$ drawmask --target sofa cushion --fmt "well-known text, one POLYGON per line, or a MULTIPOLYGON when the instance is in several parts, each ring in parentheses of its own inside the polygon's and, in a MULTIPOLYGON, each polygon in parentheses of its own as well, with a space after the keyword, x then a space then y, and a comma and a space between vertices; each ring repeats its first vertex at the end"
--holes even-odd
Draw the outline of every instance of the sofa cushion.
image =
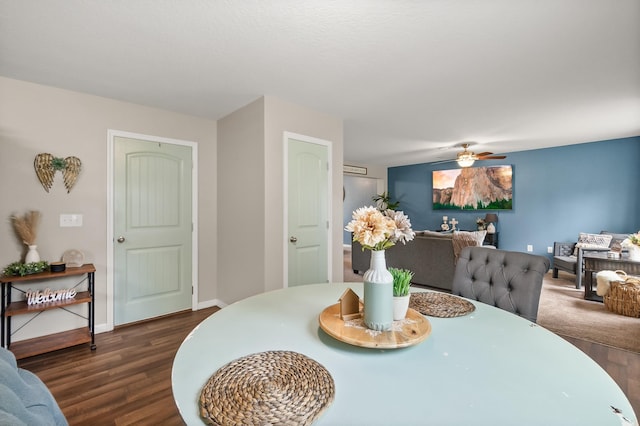
POLYGON ((553 264, 554 268, 558 268, 567 271, 572 270, 575 275, 576 272, 577 256, 554 256, 553 260, 553 264))

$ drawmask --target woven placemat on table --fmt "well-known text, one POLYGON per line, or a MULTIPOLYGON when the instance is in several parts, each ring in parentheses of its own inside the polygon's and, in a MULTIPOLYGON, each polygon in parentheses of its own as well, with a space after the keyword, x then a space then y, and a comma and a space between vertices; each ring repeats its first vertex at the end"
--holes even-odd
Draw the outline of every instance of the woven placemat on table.
POLYGON ((474 311, 475 307, 471 302, 455 296, 444 293, 434 292, 422 292, 411 294, 409 307, 425 315, 436 317, 448 318, 462 316, 474 311))
POLYGON ((270 425, 280 424, 311 425, 333 401, 335 389, 333 379, 329 373, 321 364, 302 354, 290 351, 270 351, 257 353, 240 358, 225 365, 212 375, 202 390, 200 396, 200 413, 207 424, 222 425, 270 425))

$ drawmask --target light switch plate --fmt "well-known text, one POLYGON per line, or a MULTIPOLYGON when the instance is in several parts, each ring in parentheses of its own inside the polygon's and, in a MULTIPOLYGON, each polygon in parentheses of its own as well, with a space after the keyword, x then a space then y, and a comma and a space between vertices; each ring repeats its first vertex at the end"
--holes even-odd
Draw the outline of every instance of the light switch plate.
POLYGON ((60 214, 60 227, 81 227, 83 224, 83 214, 60 214))

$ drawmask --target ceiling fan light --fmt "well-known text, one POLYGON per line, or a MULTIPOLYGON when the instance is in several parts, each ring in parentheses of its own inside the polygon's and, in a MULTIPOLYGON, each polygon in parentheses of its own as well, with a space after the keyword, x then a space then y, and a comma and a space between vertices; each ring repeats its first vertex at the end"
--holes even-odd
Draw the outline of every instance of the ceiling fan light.
POLYGON ((473 165, 475 160, 471 155, 461 155, 463 156, 458 156, 457 161, 458 165, 461 167, 469 167, 473 165))

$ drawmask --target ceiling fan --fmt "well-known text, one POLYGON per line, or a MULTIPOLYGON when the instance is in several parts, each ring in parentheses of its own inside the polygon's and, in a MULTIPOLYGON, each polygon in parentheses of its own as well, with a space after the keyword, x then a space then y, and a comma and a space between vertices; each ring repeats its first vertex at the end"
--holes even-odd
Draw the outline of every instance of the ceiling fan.
POLYGON ((469 143, 465 143, 461 144, 463 151, 457 154, 456 160, 446 160, 441 162, 456 161, 461 168, 469 167, 473 165, 475 161, 480 160, 505 159, 507 157, 503 155, 494 155, 490 152, 484 152, 476 154, 468 149, 470 145, 469 143))

